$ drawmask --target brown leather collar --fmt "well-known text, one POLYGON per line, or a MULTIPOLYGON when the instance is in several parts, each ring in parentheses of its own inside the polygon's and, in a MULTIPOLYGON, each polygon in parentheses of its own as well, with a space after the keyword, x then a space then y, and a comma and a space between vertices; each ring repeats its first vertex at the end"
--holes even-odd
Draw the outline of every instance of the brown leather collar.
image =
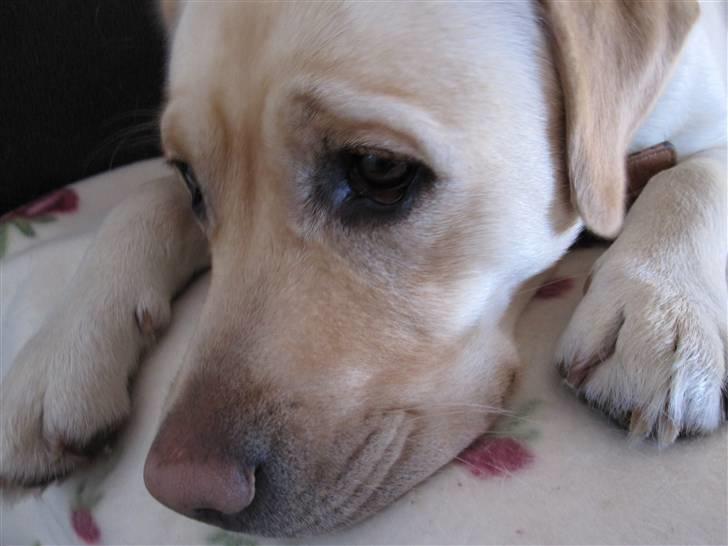
POLYGON ((632 205, 651 178, 660 172, 676 165, 677 159, 677 154, 672 144, 668 142, 662 143, 629 155, 627 159, 627 174, 628 178, 627 201, 627 209, 632 205))

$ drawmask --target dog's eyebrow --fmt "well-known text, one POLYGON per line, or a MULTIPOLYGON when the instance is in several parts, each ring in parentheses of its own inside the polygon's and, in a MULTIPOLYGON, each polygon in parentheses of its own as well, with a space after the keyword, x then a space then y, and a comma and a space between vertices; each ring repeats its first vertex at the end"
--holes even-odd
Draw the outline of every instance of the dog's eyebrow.
POLYGON ((306 119, 312 119, 318 117, 328 117, 362 129, 373 130, 390 136, 406 145, 415 153, 431 162, 438 163, 437 159, 442 155, 448 143, 442 141, 445 127, 428 112, 408 102, 403 102, 400 96, 376 93, 368 93, 353 89, 345 85, 329 83, 324 85, 294 93, 292 100, 300 104, 306 119))
POLYGON ((193 135, 203 133, 209 148, 218 150, 224 154, 229 150, 231 135, 228 118, 225 114, 219 94, 211 93, 204 98, 190 97, 182 94, 169 101, 165 107, 160 120, 160 135, 163 152, 168 156, 179 155, 188 160, 192 158, 197 147, 192 143, 193 135), (188 101, 194 101, 195 108, 186 108, 188 101), (185 131, 185 127, 194 127, 194 131, 185 131))

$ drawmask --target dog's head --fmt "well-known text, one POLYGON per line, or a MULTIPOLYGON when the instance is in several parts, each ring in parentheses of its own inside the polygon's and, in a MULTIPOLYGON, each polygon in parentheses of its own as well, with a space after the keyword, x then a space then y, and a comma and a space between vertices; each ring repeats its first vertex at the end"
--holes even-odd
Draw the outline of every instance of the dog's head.
MULTIPOLYGON (((572 60, 582 46, 580 21, 562 5, 502 4, 164 2, 163 15, 172 31, 167 105, 161 124, 165 152, 192 190, 193 208, 209 238, 212 256, 211 285, 197 332, 147 462, 145 478, 152 493, 175 510, 226 528, 262 534, 288 535, 318 532, 355 521, 377 510, 441 467, 489 426, 512 379, 515 357, 509 338, 512 320, 508 310, 520 284, 556 261, 584 223, 604 234, 615 233, 621 220, 623 189, 620 177, 627 140, 661 82, 667 65, 647 76, 628 67, 606 75, 572 60), (613 106, 622 117, 606 127, 601 116, 610 115, 609 91, 622 83, 619 77, 644 82, 630 105, 613 106), (601 88, 570 68, 574 62, 604 84, 601 88), (541 14, 558 22, 547 30, 541 27, 541 14)), ((667 58, 669 46, 659 42, 644 57, 667 58)))

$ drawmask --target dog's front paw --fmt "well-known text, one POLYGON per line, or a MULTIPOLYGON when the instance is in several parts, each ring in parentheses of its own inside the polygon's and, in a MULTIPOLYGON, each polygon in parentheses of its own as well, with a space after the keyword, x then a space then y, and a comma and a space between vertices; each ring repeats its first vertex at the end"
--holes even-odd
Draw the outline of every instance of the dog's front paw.
POLYGON ((699 279, 675 274, 659 274, 633 262, 611 259, 609 250, 596 265, 591 282, 585 286, 585 294, 563 336, 557 354, 557 362, 566 382, 591 404, 628 426, 633 436, 655 435, 662 446, 671 443, 681 434, 712 432, 725 418, 726 358, 725 290, 712 289, 699 279))
POLYGON ((142 346, 155 330, 169 319, 169 306, 164 302, 149 302, 129 312, 106 312, 101 316, 80 314, 81 318, 62 319, 58 317, 52 318, 21 350, 0 386, 0 488, 7 490, 43 486, 66 475, 87 461, 103 447, 128 417, 130 410, 129 377, 136 367, 142 346))

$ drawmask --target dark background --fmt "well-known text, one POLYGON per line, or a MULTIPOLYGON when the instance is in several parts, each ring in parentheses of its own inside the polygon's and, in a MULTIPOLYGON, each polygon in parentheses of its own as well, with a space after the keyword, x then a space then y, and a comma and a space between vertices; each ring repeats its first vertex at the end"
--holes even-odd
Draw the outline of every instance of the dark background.
POLYGON ((159 154, 156 122, 161 103, 164 67, 164 39, 154 0, 0 0, 0 214, 53 189, 110 168, 159 154))

